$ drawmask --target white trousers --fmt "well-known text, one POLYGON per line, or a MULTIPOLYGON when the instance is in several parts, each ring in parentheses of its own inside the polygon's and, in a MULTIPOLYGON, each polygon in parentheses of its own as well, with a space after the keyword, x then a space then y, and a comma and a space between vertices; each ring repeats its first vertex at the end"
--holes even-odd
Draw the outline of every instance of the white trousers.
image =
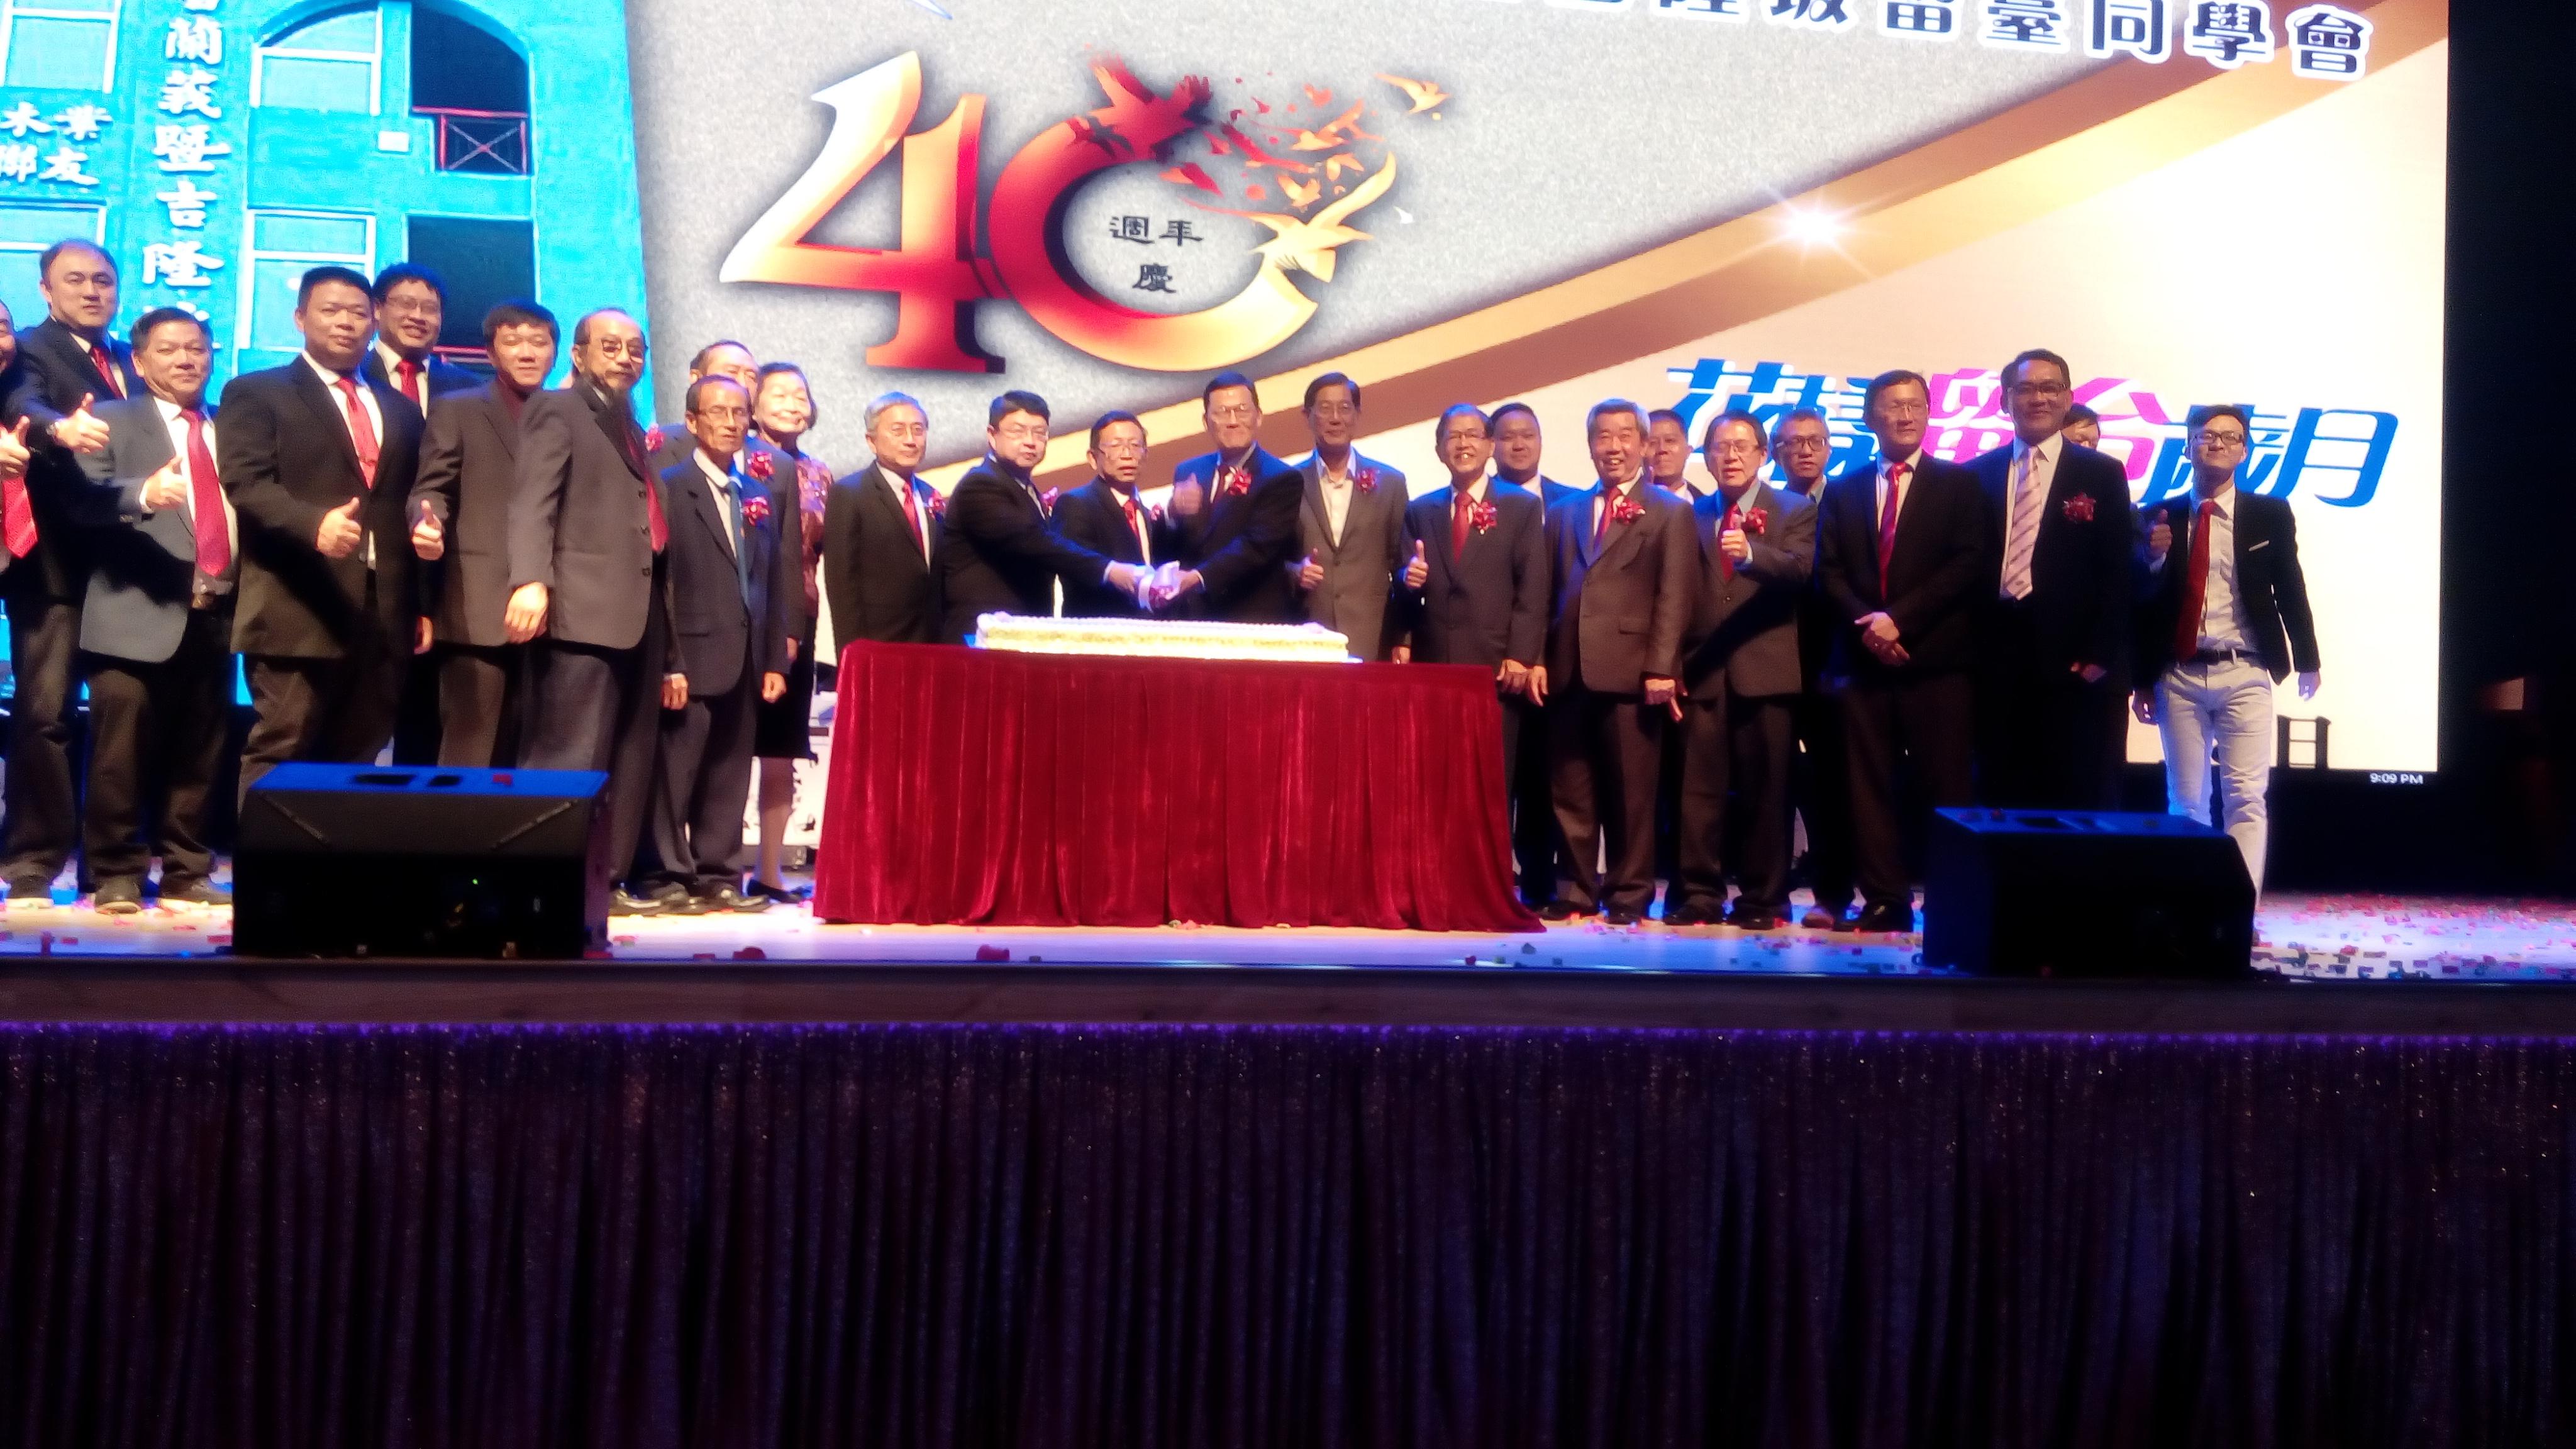
POLYGON ((2177 664, 2167 669, 2155 689, 2168 785, 2168 812, 2211 825, 2210 768, 2214 749, 2218 767, 2222 828, 2238 845, 2258 894, 2263 886, 2267 836, 2266 801, 2274 742, 2272 679, 2258 663, 2242 659, 2217 665, 2177 664))

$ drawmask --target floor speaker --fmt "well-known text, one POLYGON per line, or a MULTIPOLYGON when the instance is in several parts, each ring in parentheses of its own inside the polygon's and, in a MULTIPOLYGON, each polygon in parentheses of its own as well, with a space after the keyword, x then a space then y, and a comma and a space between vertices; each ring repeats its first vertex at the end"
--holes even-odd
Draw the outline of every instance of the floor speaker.
POLYGON ((1924 963, 1984 975, 2027 977, 2231 979, 2250 976, 2255 894, 2239 850, 2230 836, 2184 817, 2156 814, 1946 809, 1936 812, 1929 837, 1924 915, 1924 963))
POLYGON ((251 789, 242 807, 234 869, 235 951, 260 956, 575 957, 604 942, 611 880, 607 865, 605 775, 597 772, 373 767, 297 763, 274 768, 251 789))

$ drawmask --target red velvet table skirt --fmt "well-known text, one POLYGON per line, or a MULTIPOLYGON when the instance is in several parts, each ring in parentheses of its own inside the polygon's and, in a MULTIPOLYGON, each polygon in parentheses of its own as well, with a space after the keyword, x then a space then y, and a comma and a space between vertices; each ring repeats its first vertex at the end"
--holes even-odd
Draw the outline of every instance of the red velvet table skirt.
POLYGON ((872 923, 1144 926, 1179 921, 1239 926, 1312 925, 1493 932, 1540 928, 1514 893, 1496 698, 1490 674, 1461 666, 1263 663, 1084 657, 858 642, 843 650, 813 905, 822 920, 872 923))

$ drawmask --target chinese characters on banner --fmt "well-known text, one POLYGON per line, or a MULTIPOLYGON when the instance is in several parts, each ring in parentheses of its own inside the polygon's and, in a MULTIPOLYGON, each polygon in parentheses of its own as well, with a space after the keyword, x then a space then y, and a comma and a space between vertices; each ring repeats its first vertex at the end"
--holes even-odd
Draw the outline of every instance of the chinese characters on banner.
MULTIPOLYGON (((2368 505, 2379 487, 2399 425, 2396 414, 2368 409, 2308 406, 2279 409, 2248 405, 2253 417, 2251 452, 2238 481, 2244 489, 2272 497, 2304 496, 2318 503, 2350 508, 2368 505)), ((1746 410, 1772 429, 1792 408, 1814 408, 1825 417, 1832 437, 1831 475, 1876 458, 1876 446, 1862 419, 1866 378, 1799 371, 1791 363, 1705 359, 1667 372, 1686 391, 1673 407, 1694 435, 1700 419, 1730 408, 1746 410)), ((2122 461, 2141 506, 2183 494, 2192 486, 2184 423, 2188 405, 2169 406, 2146 386, 2125 378, 2096 378, 2078 383, 2073 399, 2095 409, 2102 421, 2101 451, 2122 461)), ((1997 373, 1989 368, 1936 373, 1929 378, 1931 417, 1923 448, 1938 457, 1962 463, 2013 439, 1997 373)))

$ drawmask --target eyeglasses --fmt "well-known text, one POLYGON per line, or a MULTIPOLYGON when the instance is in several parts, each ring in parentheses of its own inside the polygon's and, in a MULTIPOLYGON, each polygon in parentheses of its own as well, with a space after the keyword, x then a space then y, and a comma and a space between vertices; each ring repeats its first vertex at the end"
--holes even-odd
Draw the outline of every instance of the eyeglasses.
POLYGON ((1032 441, 1044 442, 1048 436, 1048 429, 1044 424, 1030 425, 1022 424, 996 427, 993 431, 996 437, 1002 441, 1014 443, 1032 441))
POLYGON ((1230 405, 1225 407, 1213 407, 1206 409, 1207 416, 1212 422, 1232 422, 1249 421, 1257 414, 1257 410, 1249 405, 1230 405))
POLYGON ((622 339, 610 337, 595 340, 591 345, 600 357, 612 359, 630 355, 640 360, 646 355, 647 345, 643 339, 639 338, 630 343, 622 339))
POLYGON ((1830 437, 1799 436, 1780 438, 1774 445, 1777 450, 1782 452, 1799 451, 1824 451, 1830 449, 1830 437))
POLYGON ((2198 441, 2204 445, 2222 448, 2232 448, 2242 446, 2248 441, 2245 434, 2233 432, 2221 432, 2204 430, 2198 434, 2198 441))
POLYGON ((1705 450, 1713 455, 1732 457, 1761 457, 1764 451, 1761 444, 1740 439, 1711 443, 1705 450))
POLYGON ((2063 383, 2022 382, 2014 384, 2010 390, 2010 395, 2017 398, 2028 397, 2048 397, 2065 395, 2071 390, 2063 383))

